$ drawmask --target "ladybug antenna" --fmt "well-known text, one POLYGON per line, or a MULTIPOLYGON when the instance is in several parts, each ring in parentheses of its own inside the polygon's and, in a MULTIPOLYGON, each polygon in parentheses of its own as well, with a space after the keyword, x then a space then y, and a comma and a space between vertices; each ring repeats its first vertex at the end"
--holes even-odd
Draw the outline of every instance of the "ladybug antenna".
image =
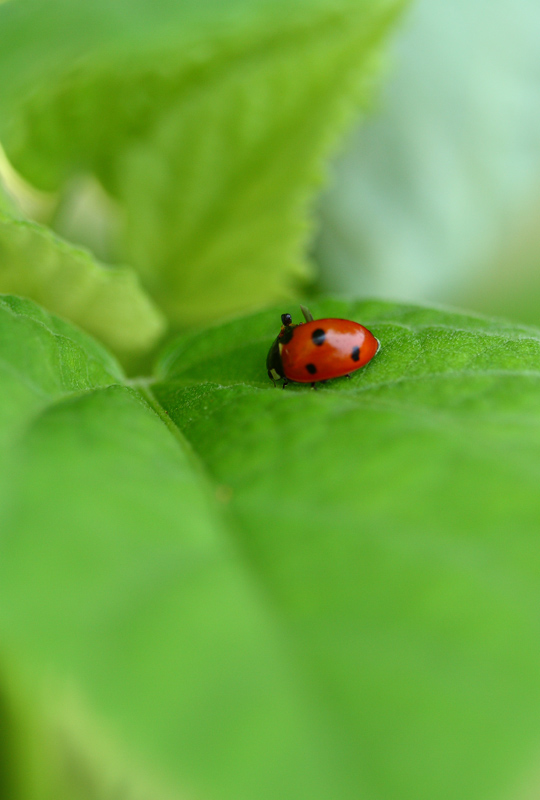
POLYGON ((314 320, 313 316, 307 307, 300 305, 301 310, 306 322, 310 322, 314 320))
POLYGON ((281 315, 281 319, 282 323, 284 326, 288 326, 292 324, 292 318, 290 314, 286 313, 281 315))

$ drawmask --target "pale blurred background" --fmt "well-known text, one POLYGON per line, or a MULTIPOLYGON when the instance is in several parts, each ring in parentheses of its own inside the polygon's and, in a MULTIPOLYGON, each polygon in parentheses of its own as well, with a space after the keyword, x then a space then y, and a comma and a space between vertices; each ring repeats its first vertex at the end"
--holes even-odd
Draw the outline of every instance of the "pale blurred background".
POLYGON ((386 76, 369 116, 350 138, 344 151, 333 166, 333 183, 320 202, 321 227, 313 252, 322 272, 322 289, 337 292, 373 295, 400 300, 446 303, 540 325, 540 2, 534 0, 421 0, 411 6, 392 43, 386 76))

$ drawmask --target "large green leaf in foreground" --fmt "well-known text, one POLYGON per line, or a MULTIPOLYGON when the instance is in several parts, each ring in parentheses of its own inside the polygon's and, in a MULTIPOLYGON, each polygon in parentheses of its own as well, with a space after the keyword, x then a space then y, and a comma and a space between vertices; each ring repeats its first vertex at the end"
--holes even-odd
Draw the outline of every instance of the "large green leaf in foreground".
POLYGON ((522 800, 527 782, 535 779, 540 731, 540 566, 538 481, 540 477, 540 333, 534 330, 435 310, 370 303, 320 302, 313 313, 357 318, 373 329, 383 346, 368 367, 313 391, 305 385, 275 390, 265 374, 264 358, 279 321, 278 309, 192 335, 174 343, 163 357, 155 384, 129 385, 112 359, 89 338, 25 301, 7 298, 0 303, 0 431, 2 442, 0 478, 0 766, 0 793, 21 800, 89 800, 121 794, 157 800, 195 796, 205 800, 359 800, 522 800), (30 684, 44 705, 35 729, 45 730, 40 748, 20 746, 26 714, 4 711, 5 672, 17 675, 18 689, 30 684), (30 757, 39 780, 27 781, 30 757))
MULTIPOLYGON (((537 768, 540 720, 540 332, 443 311, 376 303, 354 304, 326 302, 312 309, 316 317, 339 316, 356 319, 370 327, 382 342, 381 352, 365 369, 311 391, 306 385, 275 389, 266 378, 264 358, 279 325, 279 309, 180 339, 163 358, 155 394, 185 433, 217 481, 227 486, 231 512, 240 527, 243 554, 272 602, 305 671, 305 687, 346 763, 342 776, 352 778, 358 798, 428 800, 519 798, 537 768)), ((339 782, 328 798, 349 796, 339 782)))
POLYGON ((234 310, 286 296, 310 274, 304 254, 309 233, 308 212, 310 200, 321 180, 325 158, 366 95, 380 43, 403 0, 213 0, 209 2, 156 0, 151 5, 144 0, 51 0, 19 0, 0 7, 0 136, 17 168, 40 188, 57 189, 71 176, 93 172, 125 210, 124 259, 140 271, 145 284, 176 324, 189 325, 234 310))

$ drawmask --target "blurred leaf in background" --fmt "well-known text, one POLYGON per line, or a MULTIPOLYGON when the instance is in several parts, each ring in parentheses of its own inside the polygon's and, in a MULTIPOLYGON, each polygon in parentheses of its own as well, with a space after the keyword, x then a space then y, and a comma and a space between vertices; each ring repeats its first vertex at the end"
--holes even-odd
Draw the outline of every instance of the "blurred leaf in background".
POLYGON ((5 212, 11 209, 11 202, 8 194, 1 180, 0 181, 0 211, 5 212))
POLYGON ((380 98, 380 107, 350 140, 348 150, 336 161, 334 183, 320 204, 321 226, 316 246, 316 258, 323 272, 322 286, 333 291, 376 294, 399 299, 452 302, 492 313, 503 313, 525 321, 540 322, 540 51, 538 40, 540 5, 534 0, 485 0, 446 2, 442 0, 419 0, 412 8, 396 41, 393 72, 380 98))
POLYGON ((72 179, 94 173, 122 209, 124 226, 119 256, 139 271, 144 285, 175 325, 187 326, 289 295, 312 275, 303 251, 311 228, 308 216, 312 197, 322 178, 324 159, 366 95, 378 57, 380 41, 402 3, 398 0, 240 0, 229 2, 103 0, 90 4, 80 0, 21 0, 3 6, 0 30, 0 137, 14 166, 38 188, 57 192, 72 179))
POLYGON ((165 321, 161 313, 144 292, 135 273, 127 267, 110 268, 95 261, 89 253, 62 240, 46 227, 24 220, 16 219, 0 210, 0 292, 10 292, 32 298, 46 308, 71 320, 97 337, 126 360, 154 346, 165 328, 165 321))

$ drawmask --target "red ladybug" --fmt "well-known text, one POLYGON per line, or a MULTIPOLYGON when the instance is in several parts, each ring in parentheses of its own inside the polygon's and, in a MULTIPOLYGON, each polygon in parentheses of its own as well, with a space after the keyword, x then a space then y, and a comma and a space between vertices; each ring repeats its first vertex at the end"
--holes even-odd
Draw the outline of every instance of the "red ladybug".
POLYGON ((283 389, 291 381, 310 384, 316 389, 315 383, 342 376, 346 376, 368 363, 377 354, 380 344, 370 331, 360 324, 350 320, 331 318, 314 320, 309 310, 300 306, 307 322, 294 325, 290 314, 281 314, 282 327, 267 356, 267 368, 269 377, 274 381, 284 377, 283 389))

